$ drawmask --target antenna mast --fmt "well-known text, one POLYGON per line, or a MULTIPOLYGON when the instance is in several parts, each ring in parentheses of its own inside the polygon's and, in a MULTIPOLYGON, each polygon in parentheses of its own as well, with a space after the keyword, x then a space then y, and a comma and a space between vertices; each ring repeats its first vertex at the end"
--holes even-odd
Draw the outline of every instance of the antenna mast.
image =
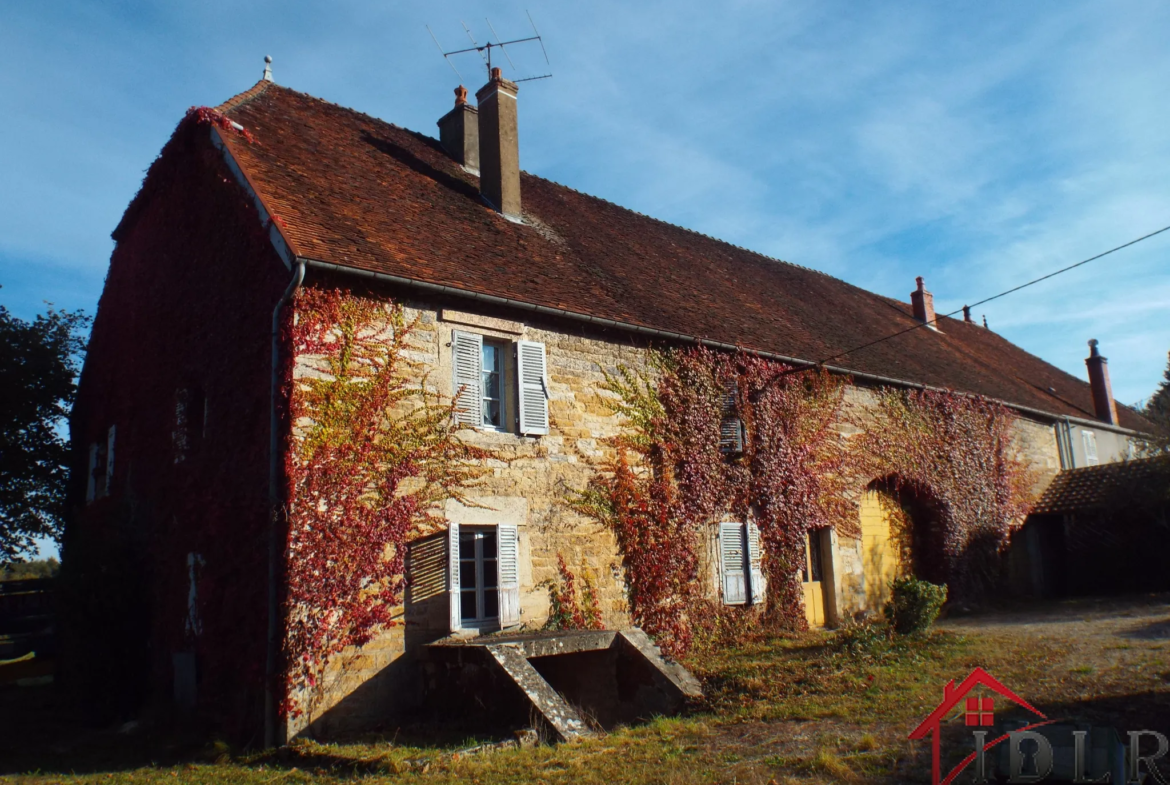
MULTIPOLYGON (((489 81, 492 74, 492 49, 498 49, 503 53, 513 71, 517 69, 505 47, 534 41, 539 43, 547 66, 549 62, 542 38, 537 30, 530 14, 527 14, 535 35, 517 39, 502 41, 489 20, 484 19, 497 42, 489 40, 483 45, 478 44, 471 31, 465 23, 461 23, 473 45, 472 47, 449 51, 444 50, 428 26, 427 28, 444 58, 462 80, 462 76, 452 61, 452 56, 477 52, 485 62, 489 81)), ((553 75, 551 71, 545 74, 520 78, 511 81, 520 82, 549 78, 553 75)))

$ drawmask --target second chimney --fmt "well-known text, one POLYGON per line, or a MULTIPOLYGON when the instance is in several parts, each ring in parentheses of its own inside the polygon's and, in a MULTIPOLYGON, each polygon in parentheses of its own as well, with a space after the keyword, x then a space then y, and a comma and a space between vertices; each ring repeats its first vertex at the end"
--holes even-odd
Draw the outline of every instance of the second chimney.
POLYGON ((479 131, 476 108, 467 103, 467 90, 461 84, 455 91, 455 107, 437 122, 440 132, 440 143, 450 156, 469 170, 478 173, 479 167, 479 131))
POLYGON ((493 208, 509 219, 519 221, 521 216, 520 178, 517 120, 517 84, 502 78, 500 68, 492 68, 490 81, 477 91, 480 177, 480 192, 493 208))
POLYGON ((937 329, 935 312, 933 304, 933 295, 925 289, 923 276, 916 277, 917 289, 911 295, 911 301, 914 317, 925 323, 932 329, 937 329))
POLYGON ((1107 358, 1101 356, 1098 350, 1098 343, 1097 339, 1091 339, 1088 343, 1090 347, 1090 357, 1085 360, 1087 367, 1096 418, 1108 424, 1117 425, 1119 421, 1116 405, 1112 392, 1107 366, 1107 358))

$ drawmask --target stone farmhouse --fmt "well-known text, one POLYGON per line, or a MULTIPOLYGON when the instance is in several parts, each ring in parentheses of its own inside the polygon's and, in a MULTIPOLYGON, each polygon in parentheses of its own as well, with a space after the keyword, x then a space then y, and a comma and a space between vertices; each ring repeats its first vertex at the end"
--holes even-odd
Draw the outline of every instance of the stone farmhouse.
MULTIPOLYGON (((864 413, 884 389, 949 389, 999 402, 1015 414, 1014 438, 1041 491, 1062 471, 1125 460, 1150 423, 1112 399, 1105 358, 1092 345, 1087 381, 1068 375, 969 319, 937 318, 922 277, 905 302, 648 217, 520 170, 517 87, 496 70, 471 105, 461 87, 435 139, 263 80, 214 109, 192 110, 162 151, 112 236, 116 241, 73 416, 75 519, 66 540, 66 559, 96 538, 118 536, 141 553, 149 595, 143 678, 152 701, 207 708, 247 738, 267 714, 271 739, 377 723, 421 700, 420 651, 435 640, 541 627, 550 611, 545 581, 556 578, 558 556, 594 575, 606 628, 630 627, 623 561, 612 532, 563 504, 567 489, 583 489, 627 424, 601 389, 616 367, 644 368, 651 347, 701 345, 804 367, 917 325, 925 327, 841 356, 828 370, 852 377, 848 403, 864 413), (289 446, 305 426, 287 418, 289 387, 321 370, 317 357, 295 354, 288 336, 304 290, 364 291, 403 305, 416 326, 410 351, 435 392, 458 401, 463 441, 501 455, 463 501, 444 501, 441 531, 410 543, 405 599, 380 634, 350 651, 311 708, 275 716, 277 665, 289 612, 280 604, 291 553, 276 510, 286 501, 289 446)), ((862 611, 879 612, 896 569, 882 477, 856 489, 860 538, 827 528, 809 533, 801 579, 808 623, 832 626, 862 611)), ((731 606, 761 604, 768 590, 753 522, 713 519, 706 579, 711 598, 731 606)))

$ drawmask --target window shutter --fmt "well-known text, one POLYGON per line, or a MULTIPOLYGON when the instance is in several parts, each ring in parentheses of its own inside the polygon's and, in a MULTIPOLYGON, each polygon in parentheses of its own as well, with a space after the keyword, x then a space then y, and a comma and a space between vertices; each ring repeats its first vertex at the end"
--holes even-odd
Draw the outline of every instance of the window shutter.
POLYGON ((1095 433, 1084 429, 1082 433, 1083 442, 1087 465, 1093 466, 1099 463, 1095 433))
MULTIPOLYGON (((452 336, 454 376, 454 394, 456 398, 455 420, 457 424, 472 427, 483 427, 482 402, 482 335, 457 331, 453 331, 452 336)), ((457 551, 455 557, 457 563, 457 551)))
POLYGON ((733 455, 742 453, 744 449, 744 430, 742 421, 737 415, 736 399, 738 394, 738 383, 733 380, 729 385, 721 399, 720 444, 720 452, 726 455, 733 455))
POLYGON ((518 527, 513 524, 501 524, 497 527, 498 539, 499 611, 501 628, 520 624, 519 591, 518 538, 518 527))
POLYGON ((750 601, 752 605, 762 604, 766 595, 766 580, 763 572, 760 533, 758 526, 753 522, 749 522, 746 526, 748 558, 750 570, 750 601))
POLYGON ((105 494, 110 495, 113 485, 114 465, 115 443, 115 426, 111 425, 108 431, 107 437, 106 456, 105 479, 105 494))
POLYGON ((89 450, 86 496, 87 502, 92 502, 96 497, 96 473, 98 466, 98 445, 95 443, 91 443, 89 450))
POLYGON ((455 632, 461 629, 460 564, 459 541, 459 523, 449 521, 447 542, 448 572, 449 620, 450 631, 455 632))
POLYGON ((530 341, 517 341, 518 388, 520 433, 524 435, 543 435, 549 433, 548 398, 546 379, 546 361, 544 344, 530 341))
POLYGON ((743 524, 736 522, 725 522, 720 524, 719 544, 724 604, 731 605, 743 604, 746 600, 744 530, 743 524))

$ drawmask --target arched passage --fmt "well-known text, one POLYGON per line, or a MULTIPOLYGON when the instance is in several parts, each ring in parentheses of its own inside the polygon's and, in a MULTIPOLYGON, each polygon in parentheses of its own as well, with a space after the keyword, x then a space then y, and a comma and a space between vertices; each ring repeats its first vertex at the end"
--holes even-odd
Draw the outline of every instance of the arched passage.
POLYGON ((863 493, 860 504, 860 525, 862 536, 862 564, 865 581, 866 607, 874 611, 880 610, 889 598, 892 583, 897 578, 911 575, 935 583, 944 583, 946 570, 941 547, 941 536, 937 507, 926 490, 910 483, 900 482, 895 478, 885 478, 871 483, 863 493))

